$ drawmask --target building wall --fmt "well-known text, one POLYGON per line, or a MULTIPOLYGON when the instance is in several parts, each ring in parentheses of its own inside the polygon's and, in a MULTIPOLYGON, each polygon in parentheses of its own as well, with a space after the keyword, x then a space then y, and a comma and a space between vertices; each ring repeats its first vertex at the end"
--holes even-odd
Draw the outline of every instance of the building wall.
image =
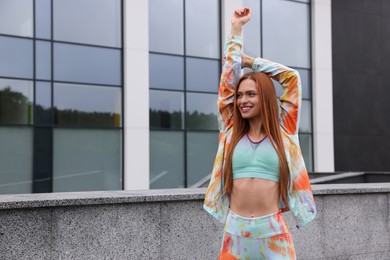
POLYGON ((390 171, 389 153, 390 147, 390 122, 389 117, 390 103, 388 99, 390 92, 389 86, 390 76, 390 2, 378 0, 365 1, 361 0, 337 0, 332 2, 333 91, 334 121, 335 171, 390 171))

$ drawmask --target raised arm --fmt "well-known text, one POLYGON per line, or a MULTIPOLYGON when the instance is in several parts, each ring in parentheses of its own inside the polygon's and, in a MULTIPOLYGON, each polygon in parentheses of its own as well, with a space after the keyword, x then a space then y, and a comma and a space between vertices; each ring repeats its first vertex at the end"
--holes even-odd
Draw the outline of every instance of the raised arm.
POLYGON ((302 97, 301 82, 299 74, 297 71, 284 65, 260 58, 253 58, 243 54, 242 59, 243 67, 249 67, 256 71, 263 72, 269 75, 273 79, 279 82, 283 88, 283 92, 279 99, 281 103, 280 123, 284 130, 290 135, 298 133, 299 127, 299 120, 302 97))
POLYGON ((234 96, 236 84, 241 76, 241 60, 242 38, 241 38, 243 26, 250 20, 251 12, 249 8, 236 9, 233 15, 231 23, 232 23, 231 32, 225 43, 224 48, 225 61, 223 66, 218 93, 218 107, 219 111, 218 116, 218 123, 220 132, 224 132, 231 128, 233 121, 233 116, 234 96))

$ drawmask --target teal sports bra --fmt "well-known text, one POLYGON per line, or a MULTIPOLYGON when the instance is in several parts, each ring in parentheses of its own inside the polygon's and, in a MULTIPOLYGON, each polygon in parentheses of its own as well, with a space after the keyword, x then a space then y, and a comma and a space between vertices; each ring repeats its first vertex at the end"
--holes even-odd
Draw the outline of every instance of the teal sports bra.
POLYGON ((267 137, 258 142, 253 142, 246 133, 242 138, 237 144, 234 150, 232 158, 232 163, 233 179, 246 178, 257 178, 279 182, 280 176, 279 159, 278 155, 271 142, 267 137))

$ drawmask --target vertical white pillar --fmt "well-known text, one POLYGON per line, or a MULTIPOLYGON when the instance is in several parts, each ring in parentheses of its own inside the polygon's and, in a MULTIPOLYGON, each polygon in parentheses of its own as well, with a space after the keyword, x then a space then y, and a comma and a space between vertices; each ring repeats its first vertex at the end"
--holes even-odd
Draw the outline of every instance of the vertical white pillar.
POLYGON ((312 66, 313 78, 313 123, 314 159, 315 171, 320 172, 334 172, 334 149, 333 126, 333 113, 332 68, 332 32, 331 27, 332 23, 331 16, 331 0, 314 0, 311 2, 312 12, 312 52, 313 62, 312 66))
POLYGON ((124 15, 123 19, 124 23, 124 104, 124 175, 124 190, 130 190, 149 189, 149 53, 148 34, 149 30, 148 25, 148 0, 124 0, 124 15))

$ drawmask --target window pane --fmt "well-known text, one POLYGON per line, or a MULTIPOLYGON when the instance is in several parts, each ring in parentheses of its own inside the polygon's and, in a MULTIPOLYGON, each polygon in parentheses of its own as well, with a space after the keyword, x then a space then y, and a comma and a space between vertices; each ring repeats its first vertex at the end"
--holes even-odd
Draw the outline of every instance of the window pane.
POLYGON ((254 57, 261 57, 261 41, 260 37, 261 33, 261 21, 260 16, 261 18, 260 7, 260 1, 258 0, 255 1, 251 0, 243 0, 243 5, 252 9, 252 13, 250 22, 245 25, 243 34, 245 43, 244 46, 244 52, 248 55, 254 57))
POLYGON ((0 0, 0 34, 8 34, 21 36, 28 37, 33 37, 33 0, 0 0))
POLYGON ((116 87, 105 87, 84 85, 64 84, 55 83, 54 88, 55 123, 59 125, 96 126, 119 127, 121 126, 121 110, 122 106, 121 95, 121 89, 116 87))
POLYGON ((0 156, 1 160, 0 167, 0 194, 21 193, 32 193, 32 157, 33 159, 32 150, 32 128, 16 127, 0 127, 0 156))
POLYGON ((149 51, 176 54, 184 54, 184 49, 183 8, 183 0, 149 0, 149 51))
POLYGON ((217 0, 186 0, 186 10, 185 14, 186 18, 186 53, 187 55, 203 57, 216 58, 220 58, 219 39, 219 5, 217 0))
POLYGON ((263 0, 263 41, 263 56, 271 60, 290 66, 294 66, 304 68, 310 68, 310 20, 309 16, 310 10, 310 6, 306 4, 289 1, 279 0, 263 0), (293 30, 288 28, 294 28, 293 30))
POLYGON ((85 0, 81 1, 77 0, 57 0, 53 2, 54 22, 54 39, 60 41, 65 41, 106 46, 119 47, 121 46, 121 0, 85 0))
POLYGON ((311 102, 309 101, 303 100, 302 103, 301 115, 300 120, 300 124, 299 131, 302 133, 310 133, 312 132, 311 125, 312 127, 311 116, 311 102))
POLYGON ((184 142, 184 132, 153 131, 150 131, 150 189, 163 188, 184 188, 184 142))
POLYGON ((12 77, 33 78, 33 41, 31 40, 22 39, 7 37, 0 36, 0 76, 12 77))
POLYGON ((91 47, 57 43, 54 46, 54 78, 58 81, 64 81, 88 83, 110 84, 115 85, 121 85, 121 52, 118 50, 103 48, 91 47))
POLYGON ((213 92, 217 93, 218 89, 219 81, 219 69, 221 65, 220 60, 209 60, 203 59, 187 58, 186 61, 187 61, 186 68, 187 90, 198 91, 206 91, 213 92))
POLYGON ((51 124, 51 111, 52 106, 51 101, 52 97, 51 93, 51 83, 47 82, 36 81, 36 92, 35 113, 35 124, 42 125, 47 125, 51 124))
POLYGON ((50 80, 51 78, 51 44, 50 42, 40 41, 36 41, 36 78, 39 79, 50 80))
POLYGON ((32 124, 32 115, 33 93, 33 82, 31 81, 18 80, 0 79, 0 123, 7 124, 32 124))
POLYGON ((188 187, 192 186, 211 173, 218 146, 218 132, 203 132, 199 133, 191 132, 187 132, 187 165, 188 183, 188 187))
POLYGON ((184 59, 181 57, 167 55, 149 54, 149 66, 150 70, 149 74, 150 82, 150 88, 158 88, 167 89, 184 90, 184 59))
POLYGON ((191 93, 187 93, 187 129, 215 130, 218 130, 217 117, 217 94, 205 94, 191 93))
POLYGON ((34 130, 34 174, 34 192, 51 192, 52 188, 51 178, 52 170, 52 127, 44 128, 36 127, 34 130))
POLYGON ((302 84, 302 98, 305 99, 311 99, 311 70, 305 69, 295 69, 299 72, 302 84))
POLYGON ((310 172, 314 171, 313 170, 313 166, 312 149, 312 135, 308 134, 299 134, 300 145, 306 166, 307 170, 310 172))
POLYGON ((36 30, 36 37, 38 38, 51 39, 51 23, 52 25, 51 18, 51 0, 38 0, 40 1, 35 1, 35 16, 36 22, 35 26, 36 30))
POLYGON ((184 129, 183 111, 184 113, 184 94, 181 92, 174 92, 150 90, 150 100, 149 104, 150 110, 150 127, 153 128, 184 129))
POLYGON ((122 186, 122 164, 121 160, 122 156, 122 145, 121 130, 80 129, 54 129, 53 160, 53 192, 76 191, 120 190, 122 186))

